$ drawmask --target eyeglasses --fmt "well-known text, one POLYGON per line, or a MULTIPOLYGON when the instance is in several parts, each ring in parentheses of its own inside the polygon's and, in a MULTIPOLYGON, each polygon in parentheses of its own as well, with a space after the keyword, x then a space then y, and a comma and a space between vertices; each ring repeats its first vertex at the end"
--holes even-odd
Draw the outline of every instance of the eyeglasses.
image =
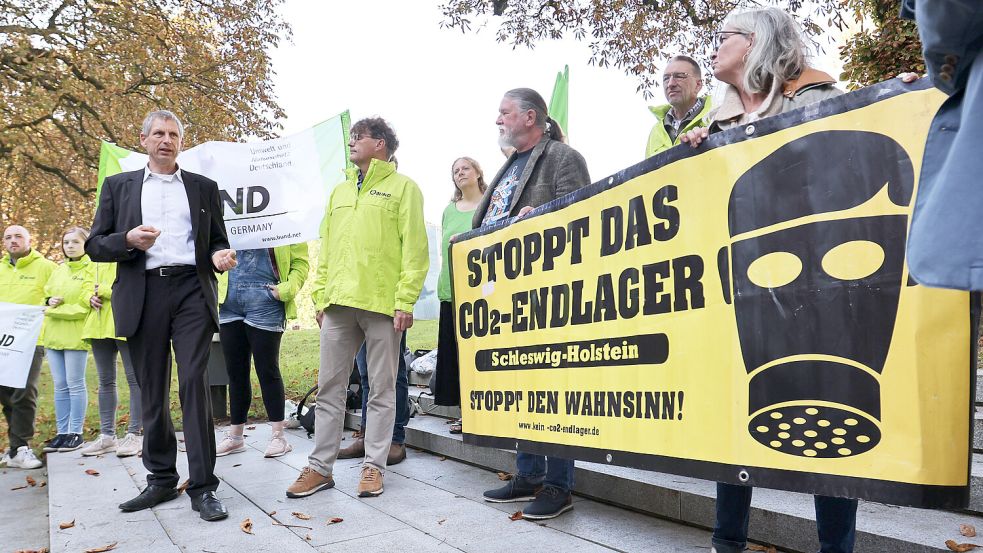
POLYGON ((752 33, 740 31, 717 31, 713 33, 712 43, 714 50, 719 49, 723 43, 728 37, 732 35, 736 35, 751 36, 752 33))
POLYGON ((669 82, 672 79, 679 81, 687 79, 694 75, 684 72, 671 72, 663 75, 662 80, 664 84, 669 82))
POLYGON ((379 138, 372 136, 368 134, 355 133, 350 135, 350 142, 356 142, 364 138, 371 139, 380 140, 379 138))

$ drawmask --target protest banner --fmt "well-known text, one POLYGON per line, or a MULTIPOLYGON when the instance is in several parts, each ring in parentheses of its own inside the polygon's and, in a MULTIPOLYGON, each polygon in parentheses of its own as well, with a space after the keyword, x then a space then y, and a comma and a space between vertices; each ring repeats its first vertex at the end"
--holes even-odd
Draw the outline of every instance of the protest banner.
MULTIPOLYGON (((201 174, 217 182, 223 202, 225 224, 231 246, 236 249, 265 248, 316 240, 328 196, 335 185, 343 181, 348 157, 347 147, 350 122, 347 111, 304 131, 278 139, 250 143, 206 142, 180 153, 177 162, 182 169, 201 174)), ((142 169, 147 164, 148 156, 104 142, 101 150, 98 182, 100 187, 105 177, 121 172, 142 169)))
POLYGON ((42 306, 16 304, 0 302, 0 385, 15 388, 25 388, 44 319, 44 310, 42 306))
POLYGON ((969 294, 923 287, 908 278, 904 249, 927 130, 943 96, 924 83, 906 86, 895 80, 712 136, 700 148, 676 147, 517 219, 460 235, 450 248, 466 442, 729 482, 924 507, 959 507, 967 504, 970 451, 971 321, 969 294))

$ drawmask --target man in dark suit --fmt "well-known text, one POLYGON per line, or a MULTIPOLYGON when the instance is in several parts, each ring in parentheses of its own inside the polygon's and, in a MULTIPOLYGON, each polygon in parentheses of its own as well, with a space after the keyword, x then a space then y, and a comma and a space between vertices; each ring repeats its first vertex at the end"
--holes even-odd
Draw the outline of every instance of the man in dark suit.
MULTIPOLYGON (((524 216, 537 207, 590 184, 590 178, 583 156, 562 141, 562 132, 554 120, 548 116, 546 103, 536 91, 526 88, 509 90, 501 101, 498 120, 500 148, 512 148, 512 153, 489 186, 475 211, 472 223, 474 228, 506 221, 513 216, 524 216)), ((571 491, 574 483, 574 460, 550 457, 517 451, 517 475, 500 488, 485 491, 483 496, 486 501, 498 503, 532 501, 521 513, 524 518, 534 520, 550 519, 572 509, 571 491)))
POLYGON ((86 251, 94 261, 118 262, 118 276, 113 288, 112 300, 117 336, 127 337, 142 395, 144 431, 143 462, 149 472, 148 485, 138 497, 121 504, 120 509, 127 512, 145 509, 178 497, 176 464, 177 444, 169 409, 170 353, 172 345, 177 367, 190 476, 187 491, 195 511, 205 520, 223 520, 229 513, 215 495, 219 480, 214 476, 215 442, 206 375, 210 341, 218 328, 216 271, 226 271, 236 266, 235 251, 229 249, 217 184, 206 177, 181 170, 175 161, 182 148, 183 125, 173 113, 161 110, 150 113, 143 123, 140 139, 150 158, 146 168, 109 177, 104 182, 86 251))

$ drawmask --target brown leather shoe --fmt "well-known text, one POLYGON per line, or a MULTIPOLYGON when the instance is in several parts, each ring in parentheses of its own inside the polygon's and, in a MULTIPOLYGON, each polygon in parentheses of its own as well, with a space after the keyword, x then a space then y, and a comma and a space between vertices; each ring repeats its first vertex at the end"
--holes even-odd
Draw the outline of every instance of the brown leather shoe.
POLYGON ((404 444, 391 443, 390 449, 387 458, 387 466, 390 466, 398 464, 406 459, 406 448, 404 444))
POLYGON ((364 439, 360 437, 355 440, 351 445, 339 451, 338 458, 343 459, 361 458, 365 456, 364 439))
POLYGON ((383 474, 376 468, 369 466, 365 466, 362 470, 361 478, 357 488, 358 497, 374 497, 383 494, 383 474))
POLYGON ((286 496, 290 498, 300 498, 308 496, 321 490, 334 487, 335 483, 331 475, 326 476, 322 475, 309 466, 303 469, 295 482, 286 490, 286 496))

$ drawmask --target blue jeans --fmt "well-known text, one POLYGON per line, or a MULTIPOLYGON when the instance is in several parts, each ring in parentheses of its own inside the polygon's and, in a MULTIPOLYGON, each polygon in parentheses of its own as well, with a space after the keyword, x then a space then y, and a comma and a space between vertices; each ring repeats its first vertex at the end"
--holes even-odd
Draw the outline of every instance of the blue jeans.
MULTIPOLYGON (((408 374, 403 353, 406 347, 406 333, 403 332, 400 344, 400 351, 396 382, 395 407, 396 416, 393 431, 392 443, 402 444, 405 442, 405 428, 409 420, 408 397, 408 374)), ((368 399, 369 384, 368 380, 366 356, 366 347, 364 343, 356 355, 356 361, 360 377, 361 409, 361 427, 363 430, 366 426, 366 414, 368 399)))
POLYGON ((56 416, 56 426, 58 434, 82 434, 87 404, 87 392, 85 378, 85 374, 88 352, 83 350, 55 350, 46 348, 46 355, 48 359, 54 386, 54 400, 56 416))
MULTIPOLYGON (((743 551, 746 545, 748 530, 748 523, 753 487, 721 483, 717 483, 716 520, 711 542, 719 553, 735 553, 743 551)), ((858 504, 856 499, 830 497, 814 495, 818 535, 820 544, 820 553, 852 553, 854 548, 856 516, 858 504)))
POLYGON ((570 492, 574 485, 574 460, 570 460, 556 457, 549 457, 518 451, 516 459, 517 475, 536 484, 540 483, 558 488, 565 492, 570 492))

